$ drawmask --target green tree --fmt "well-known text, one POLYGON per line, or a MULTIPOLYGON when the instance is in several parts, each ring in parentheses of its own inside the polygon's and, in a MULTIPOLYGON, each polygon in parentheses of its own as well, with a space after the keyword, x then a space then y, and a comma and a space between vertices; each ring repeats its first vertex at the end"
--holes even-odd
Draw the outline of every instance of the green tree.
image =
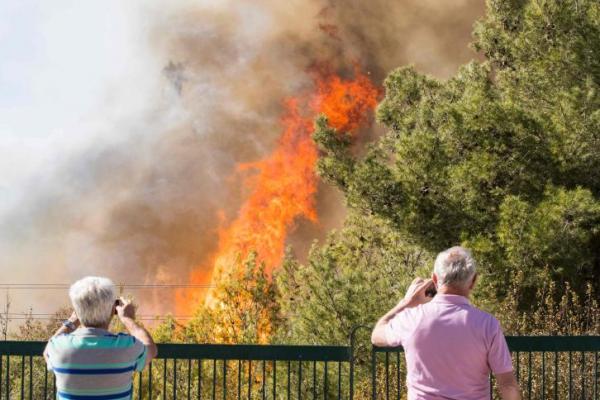
POLYGON ((432 253, 459 242, 473 249, 483 271, 483 284, 478 296, 492 303, 505 297, 511 282, 522 277, 519 307, 532 305, 540 277, 547 271, 553 281, 570 285, 581 293, 589 282, 597 294, 600 284, 600 73, 600 3, 593 0, 489 0, 486 17, 476 25, 474 47, 485 55, 487 62, 473 62, 461 68, 454 78, 443 82, 421 74, 409 66, 393 71, 385 81, 386 94, 377 111, 377 120, 390 130, 371 146, 364 157, 354 157, 348 137, 333 132, 324 118, 318 119, 315 139, 324 154, 318 165, 320 174, 343 191, 349 207, 366 215, 375 215, 389 222, 402 237, 432 253))
POLYGON ((385 307, 390 308, 401 299, 407 286, 416 274, 426 275, 430 274, 431 257, 429 253, 408 244, 384 220, 374 217, 367 218, 357 215, 350 215, 342 229, 332 233, 323 245, 314 245, 310 253, 308 262, 304 266, 288 255, 276 278, 280 294, 280 302, 285 321, 276 340, 285 343, 332 344, 347 344, 349 334, 354 326, 372 324, 385 307))

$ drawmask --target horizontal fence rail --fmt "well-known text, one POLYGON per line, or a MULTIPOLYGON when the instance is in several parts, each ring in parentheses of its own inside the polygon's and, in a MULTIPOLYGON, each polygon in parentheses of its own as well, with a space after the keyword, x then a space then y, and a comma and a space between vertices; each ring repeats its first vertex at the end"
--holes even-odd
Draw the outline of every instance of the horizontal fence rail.
MULTIPOLYGON (((599 368, 600 336, 507 336, 506 340, 512 355, 514 371, 520 385, 523 399, 600 400, 599 386, 600 375, 599 368)), ((391 348, 373 346, 371 354, 371 399, 403 399, 407 395, 404 379, 406 372, 404 357, 399 356, 403 351, 402 347, 391 348)), ((490 376, 490 399, 500 399, 492 376, 490 376)))
MULTIPOLYGON (((402 348, 384 348, 368 346, 367 358, 362 358, 353 341, 350 346, 228 345, 206 344, 159 344, 159 357, 144 372, 135 374, 133 399, 205 399, 209 400, 244 399, 252 400, 283 399, 291 400, 314 399, 371 399, 400 400, 406 398, 406 367, 402 348)), ((600 351, 600 336, 539 337, 506 337, 512 353, 515 372, 520 382, 524 399, 586 399, 600 400, 598 355, 600 351)), ((55 399, 56 391, 53 373, 47 370, 42 354, 45 342, 0 341, 0 399, 55 399)), ((493 379, 490 378, 490 398, 497 399, 493 379)))
MULTIPOLYGON (((349 378, 350 347, 344 346, 241 345, 196 344, 159 344, 158 357, 141 373, 137 373, 134 380, 133 399, 248 399, 252 400, 281 399, 337 399, 348 398, 349 378)), ((56 399, 56 388, 53 373, 47 370, 42 354, 46 342, 26 342, 6 341, 0 343, 0 399, 56 399)))

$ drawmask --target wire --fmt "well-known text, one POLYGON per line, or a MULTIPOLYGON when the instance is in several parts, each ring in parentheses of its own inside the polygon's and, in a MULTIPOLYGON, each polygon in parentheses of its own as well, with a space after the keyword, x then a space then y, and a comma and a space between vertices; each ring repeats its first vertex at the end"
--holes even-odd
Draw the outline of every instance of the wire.
MULTIPOLYGON (((36 320, 53 321, 57 321, 62 320, 65 318, 53 317, 26 317, 22 316, 18 317, 10 317, 6 318, 0 314, 0 320, 6 320, 10 321, 17 320, 36 320)), ((150 321, 157 320, 165 320, 170 318, 166 316, 162 317, 158 316, 156 317, 137 317, 136 320, 150 321)), ((194 317, 171 317, 175 320, 190 320, 194 317)))
MULTIPOLYGON (((61 318, 55 313, 39 313, 19 312, 15 312, 11 313, 0 313, 0 316, 4 316, 8 315, 9 318, 18 317, 26 317, 30 316, 35 317, 40 317, 61 318)), ((194 318, 190 315, 175 315, 169 317, 176 318, 194 318)), ((137 317, 146 318, 156 318, 152 315, 140 315, 137 317)))
MULTIPOLYGON (((117 288, 144 289, 207 289, 214 288, 216 285, 208 284, 117 284, 117 288)), ((43 290, 66 289, 70 288, 71 284, 66 284, 54 283, 50 284, 34 283, 21 284, 17 283, 13 283, 9 284, 0 284, 0 290, 7 290, 11 289, 20 290, 24 289, 29 290, 43 290)))

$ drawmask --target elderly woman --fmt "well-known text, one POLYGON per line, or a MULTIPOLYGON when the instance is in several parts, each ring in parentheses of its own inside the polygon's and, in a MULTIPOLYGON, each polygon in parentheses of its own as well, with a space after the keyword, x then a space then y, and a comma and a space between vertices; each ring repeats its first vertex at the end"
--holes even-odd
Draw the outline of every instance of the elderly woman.
POLYGON ((519 387, 514 375, 510 353, 499 323, 493 316, 472 306, 468 299, 477 279, 475 263, 469 251, 461 247, 453 247, 440 253, 435 260, 432 279, 426 280, 419 278, 415 279, 401 302, 379 320, 372 334, 372 343, 378 346, 404 346, 408 372, 407 379, 410 400, 481 400, 490 398, 490 386, 488 376, 491 372, 495 374, 503 400, 520 400, 519 387))
POLYGON ((100 277, 86 277, 76 282, 71 286, 69 294, 74 310, 73 314, 63 324, 49 341, 44 352, 48 368, 55 372, 58 399, 130 399, 132 391, 132 379, 134 371, 142 371, 157 354, 157 348, 148 332, 135 322, 135 309, 131 303, 123 299, 117 300, 115 286, 109 279, 100 277), (129 333, 112 334, 107 330, 114 314, 118 315, 120 320, 129 333))

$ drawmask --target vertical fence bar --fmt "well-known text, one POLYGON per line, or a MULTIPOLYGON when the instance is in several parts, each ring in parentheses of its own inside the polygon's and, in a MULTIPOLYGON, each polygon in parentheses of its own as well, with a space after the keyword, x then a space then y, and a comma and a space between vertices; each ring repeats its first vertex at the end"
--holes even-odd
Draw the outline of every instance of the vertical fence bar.
POLYGON ((313 400, 316 400, 317 395, 316 394, 316 361, 313 361, 313 400))
POLYGON ((586 379, 585 378, 585 352, 582 351, 581 354, 582 359, 581 368, 581 375, 582 397, 580 398, 584 399, 586 398, 585 393, 586 395, 586 390, 585 383, 586 379))
POLYGON ((341 362, 338 362, 338 400, 341 398, 342 386, 342 381, 341 366, 341 362))
POLYGON ((201 400, 202 396, 202 366, 203 360, 198 358, 198 400, 201 400))
POLYGON ((287 396, 288 400, 290 400, 291 396, 291 363, 288 359, 287 366, 287 396))
POLYGON ((216 398, 216 381, 217 377, 216 368, 217 370, 216 363, 216 359, 213 359, 213 365, 212 384, 212 399, 215 400, 216 398))
POLYGON ((542 359, 542 367, 541 386, 541 391, 542 389, 541 398, 543 400, 545 400, 545 391, 546 393, 545 386, 545 369, 546 371, 545 364, 545 351, 542 351, 541 355, 542 359))
POLYGON ((277 389, 276 380, 277 375, 276 364, 276 360, 274 360, 272 361, 273 365, 273 400, 276 400, 276 387, 277 389))
POLYGON ((568 399, 571 400, 572 398, 572 353, 573 352, 569 351, 568 356, 568 369, 569 367, 568 376, 569 381, 568 386, 568 399))
POLYGON ((223 400, 226 400, 227 392, 226 386, 227 380, 226 381, 227 375, 227 360, 223 358, 223 400))
POLYGON ((532 390, 532 352, 529 352, 528 355, 528 399, 531 400, 532 390))
POLYGON ((595 358, 594 365, 594 400, 597 400, 598 396, 598 381, 599 377, 598 370, 598 352, 594 352, 594 360, 595 358))
POLYGON ((324 382, 323 399, 326 400, 327 400, 328 384, 328 363, 326 360, 324 363, 324 382))
POLYGON ((138 376, 138 400, 141 400, 142 398, 142 393, 143 375, 143 371, 141 371, 137 374, 138 376))
POLYGON ((372 352, 371 358, 372 388, 372 400, 376 400, 376 371, 376 353, 374 349, 372 349, 371 354, 372 352))
POLYGON ((177 358, 174 358, 173 361, 173 398, 174 400, 177 399, 177 358))
POLYGON ((25 357, 23 354, 21 357, 21 388, 20 386, 21 399, 24 399, 25 395, 25 357))
POLYGON ((238 360, 238 374, 237 379, 238 383, 237 398, 239 400, 241 400, 241 396, 242 378, 242 365, 241 360, 238 360))
POLYGON ((520 382, 520 353, 518 350, 516 353, 516 364, 517 368, 516 374, 517 382, 521 383, 520 382))
POLYGON ((554 355, 554 400, 558 400, 558 366, 559 368, 558 360, 559 354, 555 350, 554 355))
POLYGON ((29 400, 32 400, 33 396, 33 357, 31 354, 29 357, 29 400))
POLYGON ((389 352, 386 351, 385 354, 385 384, 386 396, 386 400, 389 400, 389 389, 390 391, 389 384, 389 352))
MULTIPOLYGON (((44 381, 43 396, 44 400, 48 399, 47 398, 48 377, 48 372, 46 363, 44 363, 44 381)), ((1 367, 0 369, 1 371, 1 367)))
POLYGON ((266 398, 266 385, 265 387, 266 379, 266 362, 264 359, 262 362, 262 400, 265 400, 266 398))
POLYGON ((162 392, 163 396, 163 400, 166 400, 167 396, 166 392, 167 388, 166 386, 167 370, 167 360, 165 357, 163 364, 163 388, 162 392))
POLYGON ((252 396, 251 397, 252 389, 252 360, 248 360, 248 400, 251 400, 252 396))
POLYGON ((149 399, 152 399, 152 393, 153 389, 152 384, 152 380, 153 376, 152 371, 153 364, 152 361, 149 365, 149 372, 148 387, 149 399))
POLYGON ((3 380, 3 359, 4 355, 2 354, 0 354, 0 400, 2 396, 3 380))
POLYGON ((190 399, 191 397, 191 383, 192 377, 191 373, 192 367, 192 360, 190 357, 188 360, 188 366, 187 371, 188 369, 187 382, 188 383, 187 390, 187 399, 190 399))
POLYGON ((298 400, 301 400, 302 396, 301 390, 302 378, 302 362, 303 361, 299 360, 298 365, 298 400))

